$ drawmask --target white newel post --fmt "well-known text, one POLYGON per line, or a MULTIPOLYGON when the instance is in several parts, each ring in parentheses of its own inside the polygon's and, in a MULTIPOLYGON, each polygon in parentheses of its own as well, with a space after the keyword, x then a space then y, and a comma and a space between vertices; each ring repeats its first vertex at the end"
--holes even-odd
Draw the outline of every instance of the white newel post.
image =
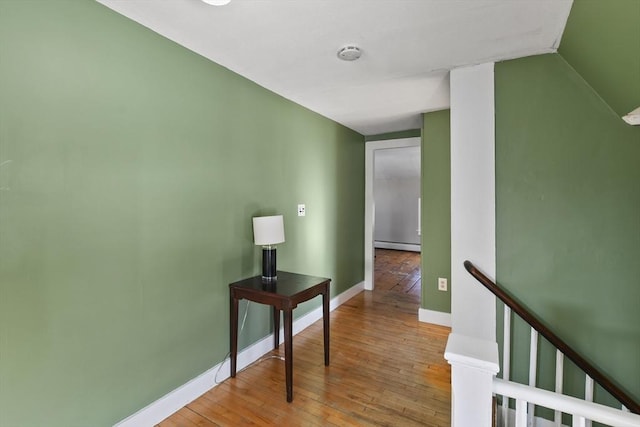
POLYGON ((453 333, 449 337, 445 352, 445 357, 451 366, 452 398, 452 427, 492 427, 492 382, 499 369, 497 342, 453 333))

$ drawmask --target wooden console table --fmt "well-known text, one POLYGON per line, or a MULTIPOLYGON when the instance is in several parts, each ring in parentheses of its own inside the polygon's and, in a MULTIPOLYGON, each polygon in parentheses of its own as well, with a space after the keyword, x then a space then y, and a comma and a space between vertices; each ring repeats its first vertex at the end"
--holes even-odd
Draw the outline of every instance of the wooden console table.
POLYGON ((324 365, 329 366, 329 291, 330 279, 278 271, 277 282, 263 283, 261 276, 257 276, 239 281, 230 284, 230 360, 231 378, 236 376, 238 324, 238 305, 240 298, 263 304, 271 305, 273 309, 274 337, 274 350, 279 347, 280 310, 283 314, 284 330, 286 388, 287 401, 291 403, 293 396, 292 376, 293 372, 292 349, 292 312, 300 303, 311 299, 318 295, 322 295, 323 313, 324 347, 324 365))

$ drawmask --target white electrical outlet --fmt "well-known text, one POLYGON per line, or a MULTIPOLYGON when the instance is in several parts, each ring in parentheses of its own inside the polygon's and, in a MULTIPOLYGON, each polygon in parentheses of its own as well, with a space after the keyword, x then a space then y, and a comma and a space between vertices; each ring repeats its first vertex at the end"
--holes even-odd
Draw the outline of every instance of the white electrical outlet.
POLYGON ((447 278, 438 278, 438 290, 441 291, 447 291, 447 278))
POLYGON ((298 216, 305 216, 306 214, 305 204, 298 204, 298 210, 297 208, 298 216))

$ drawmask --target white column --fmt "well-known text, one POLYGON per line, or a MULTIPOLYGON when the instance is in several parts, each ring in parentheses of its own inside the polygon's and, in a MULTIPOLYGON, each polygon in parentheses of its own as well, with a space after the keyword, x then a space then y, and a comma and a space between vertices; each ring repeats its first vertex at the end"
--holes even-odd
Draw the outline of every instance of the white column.
POLYGON ((451 286, 452 304, 452 332, 495 341, 495 297, 464 270, 463 264, 466 259, 471 261, 490 278, 495 278, 495 146, 494 93, 494 63, 488 63, 475 66, 451 70, 451 210, 452 282, 451 286))
POLYGON ((451 366, 452 398, 452 413, 451 426, 456 427, 492 427, 492 382, 499 369, 498 358, 498 347, 495 340, 488 340, 452 333, 449 337, 445 353, 445 357, 451 366))
POLYGON ((480 65, 452 70, 450 79, 451 93, 451 253, 452 333, 449 338, 445 355, 452 367, 452 427, 491 427, 492 403, 492 381, 499 368, 496 330, 495 297, 465 270, 463 264, 465 260, 470 260, 490 278, 495 278, 496 251, 495 244, 495 134, 494 103, 494 63, 480 65))

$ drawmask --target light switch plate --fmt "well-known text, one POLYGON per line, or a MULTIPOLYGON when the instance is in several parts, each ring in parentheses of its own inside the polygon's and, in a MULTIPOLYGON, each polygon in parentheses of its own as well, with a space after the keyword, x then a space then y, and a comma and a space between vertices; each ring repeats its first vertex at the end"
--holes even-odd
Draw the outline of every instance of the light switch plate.
POLYGON ((306 211, 305 204, 298 204, 298 210, 297 208, 298 216, 304 216, 306 215, 306 211))
POLYGON ((447 291, 447 278, 438 278, 438 290, 441 291, 447 291))

